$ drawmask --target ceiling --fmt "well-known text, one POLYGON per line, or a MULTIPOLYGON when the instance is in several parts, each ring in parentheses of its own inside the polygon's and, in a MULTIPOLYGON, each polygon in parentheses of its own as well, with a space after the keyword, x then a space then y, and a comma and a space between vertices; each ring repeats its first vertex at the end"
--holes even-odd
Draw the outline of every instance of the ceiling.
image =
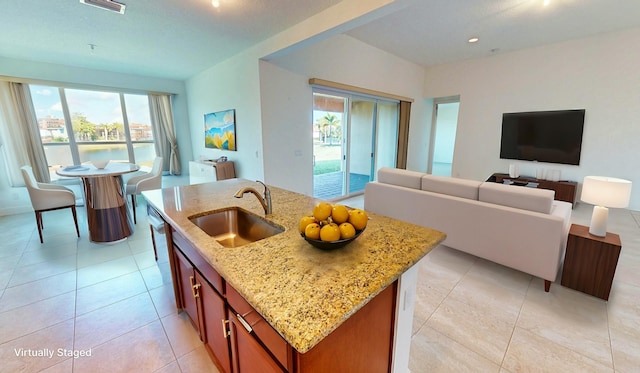
MULTIPOLYGON (((342 0, 220 0, 221 6, 215 10, 209 0, 120 0, 127 5, 125 14, 121 15, 82 4, 77 0, 42 1, 38 0, 4 0, 0 20, 0 56, 172 79, 185 79, 336 4, 342 0)), ((407 5, 396 12, 350 30, 347 34, 364 42, 421 65, 427 66, 500 53, 640 26, 640 0, 553 0, 546 6, 539 0, 396 0, 407 5), (472 45, 466 41, 476 35, 480 40, 472 45)))
POLYGON ((185 79, 235 54, 276 34, 341 1, 337 0, 220 0, 221 6, 215 10, 210 0, 117 0, 127 5, 124 15, 82 4, 77 0, 3 0, 0 12, 0 56, 84 67, 96 69, 175 79, 185 79), (96 45, 92 52, 90 44, 96 45))
POLYGON ((364 42, 423 66, 428 66, 522 49, 574 39, 640 26, 640 0, 550 0, 546 7, 543 0, 414 0, 411 5, 393 14, 350 31, 348 34, 364 42), (478 37, 479 41, 473 44, 467 43, 470 37, 478 37))

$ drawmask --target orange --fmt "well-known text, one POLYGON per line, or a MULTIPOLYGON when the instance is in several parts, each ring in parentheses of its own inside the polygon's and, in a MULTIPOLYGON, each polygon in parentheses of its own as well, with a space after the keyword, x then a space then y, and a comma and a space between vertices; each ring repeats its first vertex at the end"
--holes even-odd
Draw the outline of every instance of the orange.
POLYGON ((368 220, 368 216, 367 216, 366 212, 360 209, 354 209, 349 212, 349 220, 347 221, 353 225, 356 230, 361 230, 365 228, 367 224, 368 220))
POLYGON ((347 209, 344 205, 334 205, 332 208, 332 212, 331 216, 334 223, 339 224, 343 223, 348 221, 349 215, 349 213, 347 209))
POLYGON ((304 233, 307 225, 317 222, 313 216, 303 216, 300 221, 299 225, 299 229, 300 233, 304 233))
POLYGON ((332 206, 330 203, 326 202, 319 202, 314 208, 313 212, 313 216, 314 216, 316 220, 320 221, 328 219, 332 212, 332 206))
POLYGON ((340 230, 337 224, 333 223, 330 223, 330 224, 323 226, 320 231, 320 239, 323 241, 329 242, 336 241, 340 239, 340 230))
POLYGON ((355 229, 351 223, 345 222, 339 225, 340 234, 340 238, 343 239, 347 239, 353 237, 356 233, 355 229))
POLYGON ((311 223, 306 226, 305 231, 305 237, 309 238, 310 239, 320 239, 320 235, 321 229, 319 224, 315 223, 311 223))

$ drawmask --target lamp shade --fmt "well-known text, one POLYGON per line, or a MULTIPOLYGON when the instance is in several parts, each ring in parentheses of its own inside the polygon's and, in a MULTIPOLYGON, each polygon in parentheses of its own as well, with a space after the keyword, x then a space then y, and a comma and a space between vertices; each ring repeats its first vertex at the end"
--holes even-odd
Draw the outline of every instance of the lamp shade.
POLYGON ((581 198, 583 202, 589 203, 594 205, 615 208, 624 208, 628 206, 630 198, 632 182, 622 179, 598 176, 585 176, 583 183, 581 198))

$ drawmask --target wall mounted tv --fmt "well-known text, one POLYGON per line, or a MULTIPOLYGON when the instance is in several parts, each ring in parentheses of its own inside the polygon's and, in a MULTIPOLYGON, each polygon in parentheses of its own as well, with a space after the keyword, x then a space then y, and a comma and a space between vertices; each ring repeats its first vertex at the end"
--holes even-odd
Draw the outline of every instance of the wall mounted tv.
POLYGON ((535 112, 503 113, 502 132, 500 152, 500 158, 524 160, 575 165, 579 165, 585 112, 584 108, 579 110, 543 111, 535 112))

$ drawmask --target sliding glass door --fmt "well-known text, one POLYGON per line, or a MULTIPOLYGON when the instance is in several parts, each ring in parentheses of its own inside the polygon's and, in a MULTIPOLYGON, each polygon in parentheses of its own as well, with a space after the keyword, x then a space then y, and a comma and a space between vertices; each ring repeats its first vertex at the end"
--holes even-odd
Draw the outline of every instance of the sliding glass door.
POLYGON ((363 191, 366 183, 372 180, 371 176, 374 168, 374 131, 376 116, 376 102, 355 97, 351 99, 350 116, 349 137, 348 170, 347 179, 348 191, 344 195, 354 194, 363 191))
POLYGON ((314 93, 313 98, 314 102, 313 119, 313 160, 314 196, 325 199, 330 199, 342 195, 345 188, 346 174, 346 168, 345 164, 346 150, 343 131, 346 127, 346 120, 348 109, 348 98, 334 94, 314 93))
POLYGON ((329 200, 362 193, 367 182, 374 180, 377 168, 385 166, 395 167, 397 147, 399 102, 355 95, 344 92, 314 90, 314 140, 314 197, 329 200))

